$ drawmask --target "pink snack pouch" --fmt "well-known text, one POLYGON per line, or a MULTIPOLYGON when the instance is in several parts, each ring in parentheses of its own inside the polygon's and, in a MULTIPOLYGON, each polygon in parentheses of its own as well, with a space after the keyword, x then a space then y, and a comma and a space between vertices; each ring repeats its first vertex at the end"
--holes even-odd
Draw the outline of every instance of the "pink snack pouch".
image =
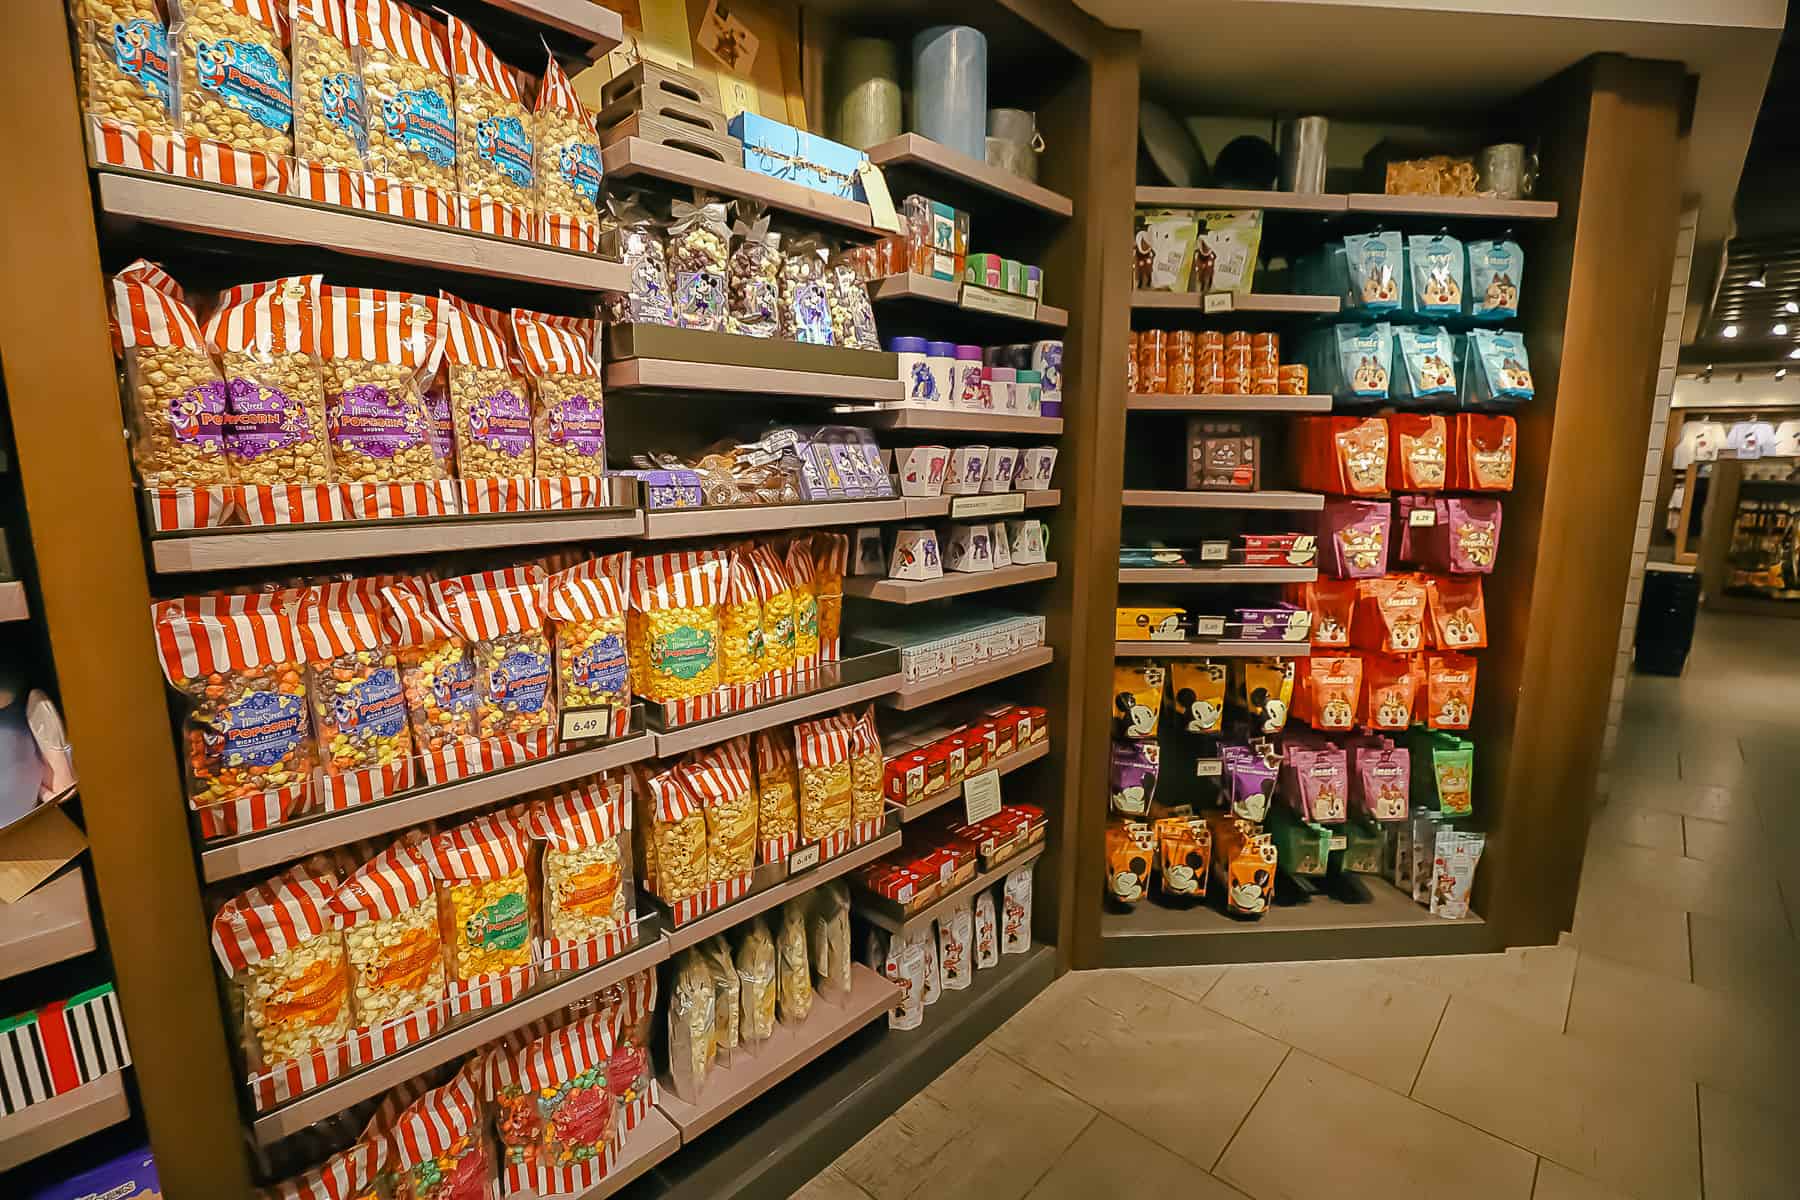
POLYGON ((1496 559, 1501 525, 1501 506, 1498 500, 1472 498, 1450 498, 1435 500, 1436 520, 1432 526, 1420 529, 1413 541, 1417 561, 1427 569, 1454 574, 1491 573, 1496 559))
POLYGON ((1367 819, 1379 822, 1400 822, 1407 818, 1410 787, 1410 764, 1409 751, 1403 747, 1376 748, 1360 747, 1356 750, 1352 797, 1354 811, 1367 819))
POLYGON ((1348 799, 1348 772, 1346 752, 1334 747, 1323 747, 1315 749, 1290 749, 1284 767, 1290 777, 1284 783, 1296 811, 1306 820, 1323 824, 1340 823, 1346 819, 1348 799))
POLYGON ((1338 579, 1378 577, 1386 573, 1390 532, 1390 507, 1385 501, 1329 500, 1325 502, 1320 525, 1320 540, 1322 548, 1322 565, 1326 574, 1338 579))

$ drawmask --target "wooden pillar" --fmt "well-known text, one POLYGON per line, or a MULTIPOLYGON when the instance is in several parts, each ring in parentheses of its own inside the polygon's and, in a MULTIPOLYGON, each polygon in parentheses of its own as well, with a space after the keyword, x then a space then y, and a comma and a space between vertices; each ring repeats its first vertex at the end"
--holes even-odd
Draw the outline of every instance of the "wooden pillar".
POLYGON ((80 772, 80 796, 118 988, 154 1155, 168 1196, 245 1197, 251 1189, 238 1104, 181 785, 150 626, 145 566, 107 328, 107 312, 64 7, 40 1, 11 5, 0 52, 0 101, 15 169, 0 198, 0 355, 61 701, 80 772))

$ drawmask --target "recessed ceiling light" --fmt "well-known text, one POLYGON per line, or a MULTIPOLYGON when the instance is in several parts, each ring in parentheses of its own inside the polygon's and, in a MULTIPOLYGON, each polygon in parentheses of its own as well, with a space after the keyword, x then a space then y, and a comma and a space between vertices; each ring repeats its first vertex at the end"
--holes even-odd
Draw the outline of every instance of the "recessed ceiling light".
POLYGON ((1789 331, 1788 325, 1784 322, 1778 322, 1772 326, 1771 332, 1775 336, 1785 336, 1789 331))
POLYGON ((1758 274, 1747 282, 1749 287, 1756 288, 1762 288, 1766 287, 1766 268, 1759 268, 1758 274))
POLYGON ((1787 368, 1784 367, 1779 369, 1775 372, 1774 379, 1777 381, 1781 381, 1787 376, 1788 372, 1787 368))
POLYGON ((1785 312, 1791 315, 1800 315, 1800 303, 1793 300, 1788 300, 1783 307, 1785 312))
POLYGON ((1721 331, 1722 336, 1726 338, 1735 338, 1738 334, 1739 330, 1737 324, 1726 324, 1721 331))

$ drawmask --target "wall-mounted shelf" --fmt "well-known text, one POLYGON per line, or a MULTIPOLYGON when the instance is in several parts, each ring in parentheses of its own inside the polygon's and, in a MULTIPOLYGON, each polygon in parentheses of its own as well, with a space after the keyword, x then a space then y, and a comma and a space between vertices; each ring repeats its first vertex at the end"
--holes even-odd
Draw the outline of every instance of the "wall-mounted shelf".
POLYGON ((922 707, 1046 665, 1054 659, 1054 650, 1048 646, 1041 646, 986 662, 977 666, 950 674, 940 675, 912 684, 906 685, 883 701, 885 705, 904 711, 922 707))
POLYGON ((1120 568, 1117 581, 1122 584, 1146 584, 1303 583, 1316 581, 1318 574, 1317 567, 1283 567, 1229 565, 1205 567, 1120 568))
POLYGON ((1241 492, 1129 489, 1123 492, 1122 504, 1128 508, 1208 509, 1230 511, 1322 511, 1324 498, 1323 494, 1280 490, 1241 492))
POLYGON ((1371 193, 1295 193, 1245 189, 1137 187, 1136 205, 1184 208, 1240 209, 1332 215, 1350 213, 1506 220, 1544 220, 1556 218, 1559 206, 1553 201, 1505 200, 1488 197, 1457 197, 1371 193))
POLYGON ((832 501, 798 504, 656 510, 646 512, 643 537, 648 540, 730 536, 761 531, 818 528, 899 520, 909 515, 905 499, 832 501))
MULTIPOLYGON (((799 216, 873 235, 883 233, 872 222, 869 205, 753 172, 740 165, 720 163, 700 155, 629 136, 602 150, 604 173, 611 180, 647 176, 687 185, 739 199, 752 199, 799 216)), ((614 290, 627 290, 626 284, 614 290)))
POLYGON ((1258 658, 1267 657, 1288 658, 1311 657, 1312 650, 1309 642, 1267 642, 1236 640, 1205 641, 1189 640, 1177 641, 1132 640, 1114 642, 1115 658, 1258 658))
POLYGON ((671 953, 697 944, 740 923, 872 861, 901 846, 901 832, 896 829, 862 845, 855 847, 800 874, 792 875, 770 887, 761 890, 667 933, 667 943, 671 953))
POLYGON ((485 0, 491 6, 535 21, 578 37, 590 44, 590 56, 597 58, 618 46, 624 38, 623 22, 619 14, 590 0, 485 0))
POLYGON ((93 951, 96 944, 82 872, 75 867, 11 904, 0 906, 0 980, 93 951))
POLYGON ((868 157, 879 166, 905 166, 935 173, 1056 216, 1069 217, 1073 212, 1073 203, 1069 198, 1015 174, 993 166, 916 133, 907 133, 868 148, 868 157))
POLYGON ((1348 212, 1388 215, 1507 220, 1549 220, 1558 216, 1558 205, 1555 201, 1507 200, 1479 197, 1457 197, 1410 195, 1390 195, 1375 193, 1352 193, 1347 196, 1348 212))
POLYGON ((1334 296, 1298 295, 1267 293, 1253 293, 1234 295, 1228 293, 1200 294, 1134 290, 1132 294, 1132 308, 1137 309, 1166 309, 1200 311, 1223 317, 1238 313, 1334 315, 1339 312, 1340 300, 1334 296), (1229 303, 1218 309, 1206 309, 1206 300, 1222 295, 1229 296, 1229 303))
POLYGON ((121 1073, 115 1072, 0 1118, 0 1172, 4 1172, 130 1118, 130 1108, 121 1073))
POLYGON ((802 397, 861 402, 895 402, 904 398, 903 384, 897 379, 885 379, 679 359, 631 358, 605 366, 604 385, 610 389, 659 389, 698 392, 723 392, 802 397))
MULTIPOLYGON (((963 782, 947 786, 911 805, 894 807, 903 822, 913 821, 936 809, 960 799, 963 793, 963 782)), ((1035 741, 1026 748, 1000 758, 988 764, 987 769, 995 770, 1003 776, 1048 756, 1050 745, 1049 740, 1035 741)))
POLYGON ((904 935, 926 927, 941 914, 984 889, 1002 882, 1007 875, 1020 867, 1036 861, 1044 853, 1045 845, 1041 843, 1021 852, 991 870, 977 873, 973 878, 911 915, 899 917, 871 905, 858 904, 858 911, 871 923, 895 934, 904 935))
POLYGON ((1250 189, 1196 188, 1138 186, 1135 201, 1138 206, 1158 206, 1178 208, 1229 209, 1259 209, 1269 212, 1300 212, 1324 215, 1341 214, 1346 210, 1347 198, 1344 194, 1324 193, 1297 193, 1250 189))
POLYGON ((1020 415, 998 412, 913 406, 844 413, 873 428, 887 430, 916 430, 950 432, 973 432, 1023 436, 1054 436, 1063 432, 1064 422, 1062 418, 1020 415))
POLYGON ((25 585, 18 581, 0 582, 0 622, 24 620, 31 615, 25 585))
POLYGON ((1309 413, 1330 412, 1333 397, 1327 395, 1290 395, 1156 394, 1134 393, 1127 396, 1126 408, 1130 411, 1253 413, 1309 413))
POLYGON ((1030 316, 1020 312, 1000 312, 996 307, 965 303, 961 283, 915 273, 907 273, 881 277, 870 283, 870 298, 876 302, 905 300, 928 301, 986 315, 1010 316, 1017 320, 1065 329, 1069 317, 1068 310, 1022 297, 1007 297, 1001 302, 1018 301, 1032 310, 1030 316))
POLYGON ((844 595, 901 604, 912 604, 1049 579, 1057 574, 1058 564, 1051 562, 999 568, 985 572, 946 572, 940 579, 916 581, 852 577, 844 579, 844 595))

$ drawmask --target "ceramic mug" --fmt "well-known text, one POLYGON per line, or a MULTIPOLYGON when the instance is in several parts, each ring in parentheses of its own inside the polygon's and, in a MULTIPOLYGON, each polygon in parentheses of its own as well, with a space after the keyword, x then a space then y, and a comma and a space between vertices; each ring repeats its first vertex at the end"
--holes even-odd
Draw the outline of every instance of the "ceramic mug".
POLYGON ((1501 199, 1517 199, 1530 196, 1534 190, 1538 168, 1537 156, 1528 152, 1522 143, 1503 143, 1483 147, 1476 158, 1478 190, 1501 199))

